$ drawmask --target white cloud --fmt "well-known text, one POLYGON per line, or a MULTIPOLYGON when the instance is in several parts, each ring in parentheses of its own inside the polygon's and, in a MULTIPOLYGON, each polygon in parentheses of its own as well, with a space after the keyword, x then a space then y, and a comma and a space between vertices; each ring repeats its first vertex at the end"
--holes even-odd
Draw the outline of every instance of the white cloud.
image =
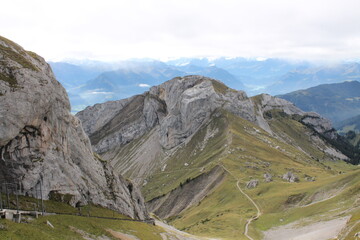
POLYGON ((95 91, 91 91, 86 93, 96 95, 100 94, 103 95, 114 94, 114 92, 103 92, 95 91))
POLYGON ((256 60, 259 61, 266 61, 268 59, 264 57, 257 57, 256 60))
POLYGON ((0 33, 30 50, 35 51, 47 59, 72 58, 87 58, 107 60, 142 57, 161 58, 201 56, 212 56, 276 57, 316 59, 342 59, 360 57, 360 0, 196 0, 137 0, 129 1, 109 0, 97 1, 93 0, 61 1, 35 0, 12 0, 2 2, 0 12, 0 33))
POLYGON ((151 86, 148 84, 144 84, 142 83, 137 85, 140 87, 144 88, 148 88, 151 86))

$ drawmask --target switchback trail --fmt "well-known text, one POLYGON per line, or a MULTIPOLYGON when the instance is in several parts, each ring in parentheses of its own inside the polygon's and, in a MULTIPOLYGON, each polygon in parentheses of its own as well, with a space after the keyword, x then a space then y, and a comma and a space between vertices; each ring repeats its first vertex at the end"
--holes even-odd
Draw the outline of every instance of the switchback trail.
POLYGON ((250 240, 255 240, 250 236, 248 234, 249 225, 251 224, 251 222, 259 218, 261 215, 262 214, 260 209, 259 207, 253 199, 247 194, 242 190, 239 184, 240 184, 240 179, 233 175, 228 169, 222 164, 219 165, 234 178, 238 181, 237 182, 236 184, 239 191, 254 205, 257 211, 257 212, 256 216, 254 216, 247 220, 245 227, 244 235, 250 240))

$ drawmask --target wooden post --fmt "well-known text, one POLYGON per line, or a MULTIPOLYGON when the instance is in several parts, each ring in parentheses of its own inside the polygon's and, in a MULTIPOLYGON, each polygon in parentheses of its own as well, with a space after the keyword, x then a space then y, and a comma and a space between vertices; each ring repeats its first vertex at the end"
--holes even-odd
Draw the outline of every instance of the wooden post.
POLYGON ((16 187, 16 203, 17 207, 16 205, 17 210, 17 214, 19 214, 19 220, 21 217, 19 213, 19 207, 18 192, 18 187, 15 183, 16 187))
POLYGON ((7 183, 5 183, 6 190, 7 200, 7 208, 10 209, 9 193, 8 190, 7 183))
POLYGON ((1 185, 0 196, 0 209, 2 212, 3 208, 2 195, 2 187, 1 185))
POLYGON ((41 177, 40 184, 40 188, 41 202, 42 215, 44 215, 44 205, 43 200, 42 185, 42 175, 41 177))

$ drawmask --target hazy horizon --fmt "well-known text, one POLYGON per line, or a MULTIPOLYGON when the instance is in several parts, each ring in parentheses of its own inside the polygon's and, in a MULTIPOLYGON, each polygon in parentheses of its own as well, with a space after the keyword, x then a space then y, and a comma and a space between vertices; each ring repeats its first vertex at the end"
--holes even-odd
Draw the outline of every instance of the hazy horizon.
POLYGON ((208 1, 200 0, 165 0, 143 0, 127 1, 105 0, 100 2, 79 0, 77 1, 13 0, 3 2, 0 11, 0 23, 1 35, 16 42, 28 50, 34 51, 49 61, 68 59, 94 59, 104 61, 109 61, 140 58, 167 59, 185 57, 235 57, 239 56, 247 58, 273 58, 314 61, 343 61, 360 58, 360 5, 359 0, 301 0, 286 1, 282 0, 248 0, 212 0, 208 1))

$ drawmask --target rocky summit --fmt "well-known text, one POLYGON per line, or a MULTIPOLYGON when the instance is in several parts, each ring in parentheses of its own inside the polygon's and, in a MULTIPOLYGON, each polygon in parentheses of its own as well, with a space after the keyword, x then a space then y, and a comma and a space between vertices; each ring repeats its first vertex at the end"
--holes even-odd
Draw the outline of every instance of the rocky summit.
POLYGON ((42 182, 43 194, 48 199, 53 193, 71 196, 69 203, 75 205, 79 202, 88 202, 117 210, 124 214, 136 219, 146 219, 148 215, 143 199, 138 189, 130 182, 118 174, 114 174, 111 167, 103 160, 93 153, 89 139, 83 130, 80 120, 70 114, 70 107, 68 97, 65 90, 55 78, 50 67, 43 58, 32 52, 25 51, 22 47, 5 38, 0 37, 0 184, 5 182, 17 184, 26 195, 33 196, 34 189, 38 189, 40 182, 42 182))

